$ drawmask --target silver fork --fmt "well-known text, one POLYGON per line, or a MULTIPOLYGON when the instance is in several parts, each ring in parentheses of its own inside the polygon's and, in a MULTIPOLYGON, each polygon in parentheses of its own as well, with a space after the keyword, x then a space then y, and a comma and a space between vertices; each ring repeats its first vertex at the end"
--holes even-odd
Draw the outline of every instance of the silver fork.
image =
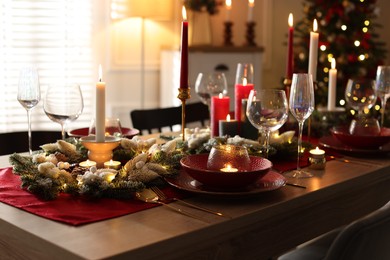
POLYGON ((210 209, 198 206, 179 199, 174 197, 172 198, 168 198, 163 191, 161 191, 158 187, 154 186, 150 188, 157 194, 161 201, 169 201, 167 200, 177 201, 193 208, 210 213, 218 216, 223 217, 230 219, 233 217, 227 215, 220 212, 214 211, 210 209))

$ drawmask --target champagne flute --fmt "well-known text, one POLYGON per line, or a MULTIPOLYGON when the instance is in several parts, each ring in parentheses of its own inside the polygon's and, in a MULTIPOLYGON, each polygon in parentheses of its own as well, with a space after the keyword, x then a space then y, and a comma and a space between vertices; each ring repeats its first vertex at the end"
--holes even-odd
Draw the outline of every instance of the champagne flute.
POLYGON ((31 110, 39 103, 40 99, 40 93, 39 78, 37 69, 33 67, 27 67, 21 69, 19 79, 17 99, 21 105, 25 108, 27 112, 28 124, 28 144, 30 156, 32 153, 31 129, 31 110))
POLYGON ((293 171, 286 174, 287 177, 303 178, 312 177, 312 174, 304 170, 300 169, 300 154, 302 150, 302 134, 304 122, 313 112, 315 103, 314 98, 314 91, 312 75, 304 73, 294 73, 293 75, 291 88, 290 92, 289 107, 291 112, 298 122, 299 129, 298 142, 298 150, 297 165, 297 169, 293 171))
POLYGON ((381 127, 385 126, 384 125, 384 121, 385 111, 387 100, 390 95, 390 66, 378 66, 376 76, 376 87, 377 95, 381 100, 381 127))
POLYGON ((58 85, 50 86, 47 91, 45 96, 44 105, 44 110, 46 114, 51 120, 60 124, 61 125, 62 137, 63 141, 65 138, 65 125, 69 122, 76 120, 81 114, 83 109, 83 99, 81 90, 79 85, 75 84, 70 85, 64 85, 66 86, 58 85))
POLYGON ((199 73, 196 80, 195 85, 195 91, 198 96, 203 103, 208 106, 210 111, 211 100, 211 96, 216 96, 220 94, 226 95, 228 91, 227 85, 227 81, 224 72, 213 72, 211 73, 199 73))
POLYGON ((269 140, 270 132, 277 130, 287 121, 288 115, 288 107, 286 95, 284 90, 270 89, 258 90, 260 91, 251 90, 249 94, 246 111, 247 116, 252 125, 265 134, 265 141, 264 145, 265 151, 265 157, 268 158, 269 146, 269 140))

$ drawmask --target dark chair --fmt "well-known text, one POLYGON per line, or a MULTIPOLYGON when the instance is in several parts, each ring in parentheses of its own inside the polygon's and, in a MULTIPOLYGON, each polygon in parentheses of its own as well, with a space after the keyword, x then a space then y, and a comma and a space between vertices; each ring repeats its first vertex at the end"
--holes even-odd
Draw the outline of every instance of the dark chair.
MULTIPOLYGON (((170 130, 173 131, 173 126, 177 125, 181 125, 182 121, 182 106, 177 107, 159 108, 152 109, 134 110, 130 112, 130 117, 134 128, 138 129, 141 133, 145 130, 150 134, 153 129, 157 129, 161 133, 164 127, 169 127, 170 130)), ((186 117, 185 119, 186 123, 199 122, 201 126, 205 126, 206 122, 209 118, 209 111, 207 106, 200 102, 194 103, 186 104, 186 117)))
MULTIPOLYGON (((27 132, 12 132, 8 133, 0 133, 0 155, 11 154, 15 152, 19 153, 20 152, 28 152, 28 136, 27 132)), ((55 142, 59 139, 61 139, 61 132, 57 131, 32 131, 32 147, 33 151, 41 149, 39 146, 47 143, 51 143, 55 142)))
POLYGON ((387 204, 370 214, 358 220, 353 222, 345 227, 328 233, 303 245, 292 251, 278 258, 278 260, 310 260, 314 259, 337 260, 347 259, 352 260, 374 259, 378 260, 390 259, 390 201, 387 204))

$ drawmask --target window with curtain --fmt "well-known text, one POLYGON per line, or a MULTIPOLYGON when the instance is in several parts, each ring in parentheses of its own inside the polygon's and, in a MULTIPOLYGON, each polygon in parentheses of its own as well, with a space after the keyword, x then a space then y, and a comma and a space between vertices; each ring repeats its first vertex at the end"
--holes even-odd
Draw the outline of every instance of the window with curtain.
POLYGON ((76 83, 80 85, 84 100, 84 109, 82 115, 75 121, 68 125, 66 129, 88 126, 92 117, 91 103, 97 72, 92 59, 92 6, 94 0, 1 0, 0 5, 0 95, 1 99, 0 112, 0 132, 27 131, 27 113, 17 100, 19 70, 26 65, 33 65, 38 69, 41 91, 41 101, 31 112, 32 130, 60 130, 59 124, 52 121, 45 115, 43 108, 43 101, 45 92, 48 86, 54 84, 76 83))

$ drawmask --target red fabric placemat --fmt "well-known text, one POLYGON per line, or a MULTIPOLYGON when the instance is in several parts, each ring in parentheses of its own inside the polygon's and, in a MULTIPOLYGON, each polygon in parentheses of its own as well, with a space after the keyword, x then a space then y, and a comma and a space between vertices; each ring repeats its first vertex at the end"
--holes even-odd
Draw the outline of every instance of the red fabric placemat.
MULTIPOLYGON (((21 184, 20 177, 12 173, 12 167, 0 169, 0 201, 39 216, 64 223, 76 226, 113 218, 136 212, 153 207, 158 206, 157 204, 146 203, 136 200, 121 200, 104 198, 96 200, 90 200, 80 197, 76 197, 66 194, 60 194, 57 200, 49 201, 44 201, 39 199, 33 194, 21 189, 21 184)), ((174 192, 172 189, 163 189, 168 194, 174 192)))

